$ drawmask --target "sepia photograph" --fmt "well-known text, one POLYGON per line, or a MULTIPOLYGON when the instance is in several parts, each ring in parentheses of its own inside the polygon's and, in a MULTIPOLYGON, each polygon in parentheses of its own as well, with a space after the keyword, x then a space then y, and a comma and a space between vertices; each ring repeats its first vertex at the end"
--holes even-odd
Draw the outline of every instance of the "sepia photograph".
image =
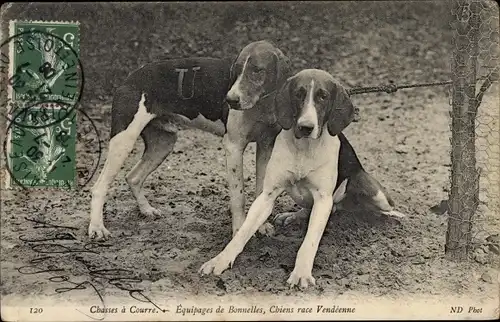
POLYGON ((492 0, 398 1, 367 1, 19 2, 3 4, 0 10, 0 210, 1 321, 161 321, 446 319, 450 320, 500 319, 500 192, 499 5, 492 0))

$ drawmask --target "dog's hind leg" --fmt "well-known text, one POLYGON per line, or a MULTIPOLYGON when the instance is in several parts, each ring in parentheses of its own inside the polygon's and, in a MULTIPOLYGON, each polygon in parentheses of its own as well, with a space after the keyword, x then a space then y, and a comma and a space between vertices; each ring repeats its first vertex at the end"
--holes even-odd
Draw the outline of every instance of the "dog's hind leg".
POLYGON ((304 222, 309 218, 311 211, 311 209, 303 208, 299 210, 294 212, 290 212, 280 213, 275 216, 273 220, 273 221, 276 225, 283 226, 283 227, 295 222, 304 222))
POLYGON ((365 171, 361 171, 350 178, 347 187, 346 194, 358 202, 362 206, 388 216, 399 217, 405 217, 405 215, 395 210, 393 201, 384 188, 376 179, 365 171))
POLYGON ((103 239, 109 238, 110 232, 104 227, 103 216, 103 207, 106 200, 106 195, 110 184, 121 168, 125 160, 132 150, 136 140, 144 128, 155 116, 147 111, 145 104, 145 96, 143 93, 138 105, 138 109, 132 120, 126 129, 118 133, 112 137, 109 143, 108 155, 103 169, 92 189, 91 216, 88 231, 90 238, 103 239))
MULTIPOLYGON (((303 208, 295 212, 288 212, 277 214, 274 219, 273 222, 278 225, 285 226, 295 222, 304 222, 309 219, 311 212, 311 204, 306 203, 301 205, 303 208)), ((331 213, 334 213, 338 204, 344 199, 346 195, 348 179, 346 179, 335 189, 333 196, 333 205, 331 213)))
POLYGON ((141 134, 145 145, 144 152, 140 160, 129 173, 126 178, 127 181, 138 203, 140 211, 143 215, 150 216, 155 216, 160 214, 160 211, 151 206, 145 196, 143 189, 143 185, 147 177, 163 162, 173 149, 177 138, 177 134, 173 132, 169 132, 155 127, 151 124, 147 125, 141 134))

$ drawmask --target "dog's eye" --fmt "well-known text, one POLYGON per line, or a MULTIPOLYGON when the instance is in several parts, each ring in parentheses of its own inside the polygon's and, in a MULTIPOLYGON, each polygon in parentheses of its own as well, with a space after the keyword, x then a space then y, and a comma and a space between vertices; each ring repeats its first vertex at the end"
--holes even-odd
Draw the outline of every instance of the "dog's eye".
POLYGON ((250 81, 254 83, 259 83, 263 81, 264 79, 264 69, 259 68, 255 66, 251 66, 248 70, 248 76, 250 81))
POLYGON ((306 94, 306 90, 303 88, 301 88, 295 92, 295 97, 298 99, 302 99, 304 98, 306 94))
POLYGON ((259 74, 264 71, 263 70, 262 68, 254 67, 253 67, 251 71, 252 71, 253 74, 259 74))
POLYGON ((317 95, 318 100, 324 101, 322 100, 324 100, 328 97, 328 93, 326 91, 322 90, 318 91, 316 95, 317 95))

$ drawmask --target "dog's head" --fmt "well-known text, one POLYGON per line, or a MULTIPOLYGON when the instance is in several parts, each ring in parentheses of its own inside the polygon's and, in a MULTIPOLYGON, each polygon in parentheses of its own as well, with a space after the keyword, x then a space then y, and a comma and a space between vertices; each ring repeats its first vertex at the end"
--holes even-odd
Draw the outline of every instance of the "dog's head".
POLYGON ((250 44, 243 48, 231 68, 231 79, 232 86, 227 94, 226 99, 232 109, 245 110, 253 108, 260 98, 277 90, 287 78, 290 72, 290 66, 289 59, 277 48, 269 42, 265 41, 258 41, 250 44))
POLYGON ((343 86, 338 83, 331 74, 325 71, 316 69, 307 69, 301 71, 288 79, 280 89, 276 96, 275 106, 278 123, 287 131, 293 127, 295 138, 309 137, 315 139, 320 137, 326 124, 329 133, 333 136, 337 135, 353 121, 355 120, 357 111, 353 106, 349 96, 343 86))

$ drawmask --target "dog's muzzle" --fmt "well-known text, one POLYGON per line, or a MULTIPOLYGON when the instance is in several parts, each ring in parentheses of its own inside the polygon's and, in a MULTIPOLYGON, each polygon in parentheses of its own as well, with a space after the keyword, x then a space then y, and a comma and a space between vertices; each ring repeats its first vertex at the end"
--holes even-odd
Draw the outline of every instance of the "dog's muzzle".
POLYGON ((227 97, 226 95, 226 101, 229 105, 231 109, 233 109, 237 110, 241 109, 240 101, 239 97, 233 97, 228 95, 227 97))
POLYGON ((303 122, 305 123, 298 123, 295 130, 295 135, 299 140, 299 138, 308 137, 311 135, 314 130, 314 124, 307 122, 303 122))
POLYGON ((231 109, 233 109, 237 110, 241 109, 241 106, 239 100, 231 99, 226 99, 226 101, 229 105, 231 109))

